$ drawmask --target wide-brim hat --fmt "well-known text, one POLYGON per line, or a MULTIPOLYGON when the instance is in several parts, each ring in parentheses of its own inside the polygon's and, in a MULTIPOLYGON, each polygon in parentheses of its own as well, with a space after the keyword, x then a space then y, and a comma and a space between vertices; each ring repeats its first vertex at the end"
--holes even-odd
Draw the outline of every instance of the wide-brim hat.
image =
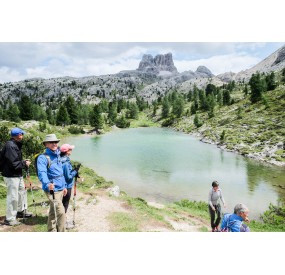
POLYGON ((47 142, 56 142, 54 141, 58 142, 61 140, 57 138, 55 134, 49 134, 47 135, 46 136, 44 140, 43 139, 43 144, 47 142))

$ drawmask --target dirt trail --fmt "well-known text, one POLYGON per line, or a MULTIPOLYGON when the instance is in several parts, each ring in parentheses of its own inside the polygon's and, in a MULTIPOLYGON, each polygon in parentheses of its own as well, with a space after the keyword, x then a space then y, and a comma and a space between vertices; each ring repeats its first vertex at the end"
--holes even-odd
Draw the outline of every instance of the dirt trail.
MULTIPOLYGON (((89 194, 83 193, 77 190, 76 203, 76 209, 74 215, 73 206, 74 201, 72 196, 67 214, 67 221, 72 222, 75 218, 75 228, 66 231, 79 232, 112 232, 116 231, 116 227, 112 223, 110 216, 115 213, 125 213, 129 215, 129 217, 136 217, 136 210, 125 202, 109 196, 108 190, 97 190, 95 194, 90 192, 89 194)), ((200 232, 202 227, 206 231, 210 231, 209 225, 204 221, 194 217, 185 212, 179 211, 173 216, 163 215, 164 221, 160 221, 152 219, 148 219, 144 222, 139 219, 139 224, 138 231, 143 232, 200 232)), ((33 231, 33 226, 24 224, 13 228, 3 224, 5 217, 0 217, 0 232, 10 231, 17 232, 33 231)), ((157 209, 163 209, 164 205, 149 202, 148 205, 157 209)), ((47 214, 49 208, 42 208, 38 206, 42 209, 42 213, 47 214)), ((142 215, 147 217, 147 214, 142 215)))

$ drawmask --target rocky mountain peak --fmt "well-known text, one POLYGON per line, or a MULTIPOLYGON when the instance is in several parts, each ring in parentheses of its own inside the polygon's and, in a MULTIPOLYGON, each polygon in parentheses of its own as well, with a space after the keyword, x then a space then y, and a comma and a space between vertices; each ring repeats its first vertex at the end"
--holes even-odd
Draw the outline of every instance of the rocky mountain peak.
POLYGON ((156 74, 158 74, 164 71, 167 72, 173 73, 177 73, 177 69, 174 65, 173 59, 172 57, 172 53, 168 53, 164 55, 163 54, 159 54, 154 57, 154 59, 152 55, 148 54, 143 55, 142 59, 137 70, 139 71, 146 72, 150 72, 156 74))
POLYGON ((199 66, 196 71, 196 73, 199 73, 207 75, 210 77, 214 76, 212 73, 207 67, 203 66, 199 66))

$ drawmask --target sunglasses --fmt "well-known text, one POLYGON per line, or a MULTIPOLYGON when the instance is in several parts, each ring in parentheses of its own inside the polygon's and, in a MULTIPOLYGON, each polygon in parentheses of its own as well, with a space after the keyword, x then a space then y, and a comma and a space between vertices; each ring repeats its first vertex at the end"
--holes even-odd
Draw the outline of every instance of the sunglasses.
POLYGON ((60 142, 56 141, 52 141, 47 143, 54 144, 58 144, 60 142))

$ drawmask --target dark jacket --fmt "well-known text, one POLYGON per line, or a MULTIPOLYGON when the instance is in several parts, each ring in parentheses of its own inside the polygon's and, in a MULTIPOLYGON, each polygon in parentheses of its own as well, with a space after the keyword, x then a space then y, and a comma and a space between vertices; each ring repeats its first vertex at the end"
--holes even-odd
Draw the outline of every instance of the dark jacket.
POLYGON ((22 151, 21 153, 22 143, 20 142, 16 142, 16 140, 12 139, 8 141, 7 141, 3 149, 4 151, 3 158, 4 156, 3 163, 3 168, 2 175, 5 177, 19 177, 23 176, 22 170, 23 168, 27 168, 25 162, 22 158, 22 151))

